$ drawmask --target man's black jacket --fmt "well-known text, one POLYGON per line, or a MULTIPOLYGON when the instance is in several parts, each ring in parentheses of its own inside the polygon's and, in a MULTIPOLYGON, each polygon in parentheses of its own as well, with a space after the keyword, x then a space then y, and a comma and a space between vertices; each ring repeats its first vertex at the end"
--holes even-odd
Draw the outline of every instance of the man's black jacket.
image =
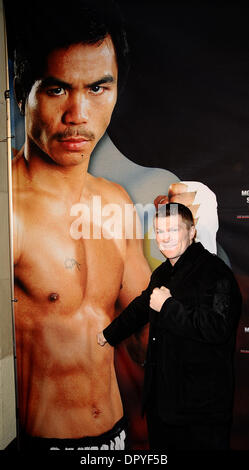
POLYGON ((236 331, 241 309, 241 295, 236 281, 231 270, 221 259, 205 250, 200 243, 192 243, 172 268, 169 259, 161 264, 152 274, 149 285, 104 331, 104 335, 109 344, 114 346, 140 329, 150 321, 150 331, 145 370, 143 405, 148 409, 151 405, 166 423, 179 424, 199 422, 210 423, 224 422, 231 420, 234 388, 233 365, 233 357, 236 335, 236 331), (173 296, 164 302, 159 313, 149 307, 150 295, 155 287, 167 286, 173 296))

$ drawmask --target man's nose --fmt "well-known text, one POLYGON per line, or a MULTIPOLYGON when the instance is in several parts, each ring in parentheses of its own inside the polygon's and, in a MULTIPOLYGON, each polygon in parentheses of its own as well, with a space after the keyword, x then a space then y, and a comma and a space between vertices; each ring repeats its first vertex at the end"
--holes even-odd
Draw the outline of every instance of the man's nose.
POLYGON ((68 124, 71 125, 75 124, 77 125, 88 122, 89 114, 89 103, 87 97, 81 93, 74 93, 68 100, 66 107, 66 109, 63 115, 63 120, 64 124, 68 124))
POLYGON ((166 231, 164 233, 163 231, 160 235, 160 240, 164 242, 168 242, 170 238, 170 233, 166 231))

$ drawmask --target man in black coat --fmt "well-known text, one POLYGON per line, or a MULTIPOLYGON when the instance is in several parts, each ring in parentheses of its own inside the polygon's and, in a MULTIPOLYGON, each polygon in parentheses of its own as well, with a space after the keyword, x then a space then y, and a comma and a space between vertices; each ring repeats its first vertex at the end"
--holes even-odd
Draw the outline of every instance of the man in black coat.
POLYGON ((202 243, 194 243, 195 229, 191 210, 180 204, 172 203, 159 207, 155 217, 155 227, 157 244, 160 250, 167 259, 153 272, 148 287, 106 328, 98 336, 98 343, 103 347, 107 342, 113 347, 140 329, 149 321, 150 327, 149 340, 145 368, 143 399, 143 408, 146 412, 150 445, 150 449, 185 450, 216 450, 229 448, 229 437, 233 405, 234 385, 233 358, 237 326, 241 308, 241 295, 236 281, 230 268, 219 258, 203 248, 202 243))

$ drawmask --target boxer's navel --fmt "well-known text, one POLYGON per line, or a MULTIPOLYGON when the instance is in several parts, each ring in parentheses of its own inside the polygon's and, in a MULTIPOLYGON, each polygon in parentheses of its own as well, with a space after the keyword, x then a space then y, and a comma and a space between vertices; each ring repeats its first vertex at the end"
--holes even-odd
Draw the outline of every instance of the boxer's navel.
POLYGON ((92 414, 94 418, 98 418, 100 416, 101 412, 98 408, 94 407, 92 410, 92 414))
POLYGON ((59 300, 59 294, 57 293, 51 293, 50 295, 49 293, 48 299, 50 302, 54 302, 58 300, 59 300))

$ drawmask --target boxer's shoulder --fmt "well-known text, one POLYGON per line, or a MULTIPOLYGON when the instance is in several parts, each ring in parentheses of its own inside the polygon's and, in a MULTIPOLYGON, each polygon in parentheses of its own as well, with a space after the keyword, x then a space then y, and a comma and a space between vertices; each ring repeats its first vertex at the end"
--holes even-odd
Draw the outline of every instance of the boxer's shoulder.
POLYGON ((108 202, 110 203, 123 204, 127 203, 132 204, 132 200, 126 190, 119 184, 102 177, 96 177, 88 174, 88 187, 92 195, 98 195, 102 197, 108 202))

